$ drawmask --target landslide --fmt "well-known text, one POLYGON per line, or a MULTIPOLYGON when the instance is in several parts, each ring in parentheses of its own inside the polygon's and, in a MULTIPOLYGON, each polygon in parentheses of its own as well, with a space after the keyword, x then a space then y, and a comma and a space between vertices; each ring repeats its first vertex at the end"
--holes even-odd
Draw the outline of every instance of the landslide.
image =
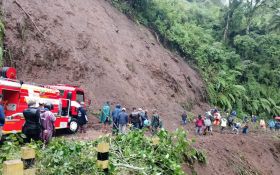
MULTIPOLYGON (((19 80, 47 84, 54 84, 61 83, 79 85, 85 89, 87 97, 93 101, 94 108, 98 109, 105 101, 109 100, 115 104, 119 103, 131 109, 132 106, 141 107, 149 109, 158 108, 164 119, 171 119, 175 123, 179 121, 178 115, 182 112, 183 108, 195 112, 206 106, 203 83, 199 75, 187 64, 180 58, 161 46, 154 34, 144 27, 134 23, 104 0, 85 0, 81 1, 69 0, 31 0, 27 1, 17 0, 22 10, 14 1, 2 0, 1 4, 5 22, 5 47, 7 51, 5 55, 5 66, 16 66, 19 80)), ((175 124, 166 122, 169 129, 174 128, 175 124)))
POLYGON ((199 149, 203 149, 207 155, 208 161, 207 165, 195 165, 194 169, 199 175, 204 174, 206 171, 208 175, 226 174, 245 175, 275 175, 279 174, 280 170, 280 137, 279 133, 273 133, 269 131, 263 132, 258 131, 253 133, 250 129, 250 133, 247 135, 239 135, 227 133, 225 134, 221 134, 218 132, 214 132, 213 136, 205 136, 197 137, 196 140, 195 147, 199 149))

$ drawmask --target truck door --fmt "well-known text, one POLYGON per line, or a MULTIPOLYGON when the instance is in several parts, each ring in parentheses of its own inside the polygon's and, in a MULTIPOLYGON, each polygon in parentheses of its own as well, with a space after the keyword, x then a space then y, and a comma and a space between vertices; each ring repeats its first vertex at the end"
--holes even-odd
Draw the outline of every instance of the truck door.
POLYGON ((19 105, 18 107, 19 103, 19 91, 13 90, 4 90, 3 88, 2 92, 3 96, 3 102, 5 114, 5 116, 9 116, 17 112, 19 105))
POLYGON ((72 115, 71 104, 72 96, 72 92, 68 92, 67 95, 67 104, 68 114, 71 115, 72 115))
POLYGON ((2 91, 3 97, 3 101, 2 99, 5 114, 6 118, 6 120, 5 124, 3 128, 3 132, 5 133, 14 132, 20 132, 22 128, 23 122, 24 124, 24 119, 22 116, 22 108, 25 107, 21 105, 20 102, 20 92, 16 90, 9 90, 3 89, 2 91))

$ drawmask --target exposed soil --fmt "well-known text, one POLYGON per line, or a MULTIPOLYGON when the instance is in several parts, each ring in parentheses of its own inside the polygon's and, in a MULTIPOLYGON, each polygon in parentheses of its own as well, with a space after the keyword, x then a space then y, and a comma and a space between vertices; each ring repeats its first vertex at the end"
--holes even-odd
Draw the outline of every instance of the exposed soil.
MULTIPOLYGON (((144 27, 134 23, 104 0, 83 0, 83 2, 72 0, 60 0, 56 1, 48 0, 17 0, 23 9, 30 15, 35 24, 25 14, 13 1, 2 0, 6 31, 5 43, 6 49, 12 54, 6 54, 6 64, 16 67, 19 79, 26 81, 47 84, 61 83, 79 85, 86 90, 87 97, 93 100, 93 104, 96 110, 107 100, 114 104, 120 103, 130 109, 134 106, 150 109, 158 108, 164 118, 175 120, 182 111, 182 105, 189 102, 188 110, 195 112, 206 106, 202 80, 197 73, 180 58, 161 46, 150 31, 144 27)), ((166 126, 170 129, 174 128, 171 123, 166 126)))
POLYGON ((208 159, 208 164, 205 166, 195 165, 194 167, 195 171, 199 174, 204 174, 206 171, 208 175, 225 174, 223 175, 231 174, 242 174, 247 175, 251 174, 274 175, 279 174, 280 170, 280 151, 279 147, 280 143, 280 137, 279 133, 277 138, 275 134, 267 133, 250 133, 247 135, 238 134, 240 135, 230 134, 221 134, 217 132, 212 136, 202 136, 197 138, 195 146, 198 148, 204 149, 207 155, 208 159))
MULTIPOLYGON (((207 158, 207 164, 205 165, 197 164, 193 165, 193 169, 190 169, 186 162, 183 167, 187 174, 197 173, 199 175, 207 174, 208 175, 278 175, 280 171, 280 133, 274 132, 251 129, 248 135, 238 134, 232 134, 228 128, 223 135, 219 133, 219 128, 215 127, 214 130, 213 135, 201 136, 196 136, 194 133, 194 124, 192 123, 183 128, 188 132, 188 139, 195 140, 194 147, 204 151, 207 158)), ((91 117, 91 123, 89 123, 87 133, 83 134, 79 133, 72 135, 65 135, 68 139, 81 140, 93 140, 105 134, 100 131, 101 126, 98 123, 97 117, 91 117)), ((179 123, 177 123, 177 127, 181 127, 179 123)), ((109 131, 107 134, 111 134, 109 131)))
MULTIPOLYGON (((81 1, 73 0, 17 0, 23 9, 30 15, 34 23, 30 19, 12 0, 0 0, 5 22, 5 50, 5 65, 16 67, 19 79, 26 81, 47 84, 54 84, 61 83, 79 85, 85 89, 87 97, 93 101, 93 107, 96 111, 104 102, 110 100, 113 104, 120 103, 129 109, 133 106, 141 107, 150 110, 157 107, 164 121, 164 126, 168 129, 174 129, 178 127, 181 113, 184 110, 182 106, 196 114, 209 107, 206 103, 203 83, 199 75, 187 64, 180 58, 163 47, 149 30, 142 26, 134 23, 104 0, 85 0, 81 1)), ((189 127, 190 133, 190 138, 196 137, 195 147, 205 149, 208 159, 208 164, 204 166, 195 165, 194 169, 199 174, 269 174, 275 175, 280 173, 280 144, 279 137, 274 137, 265 133, 259 134, 251 133, 247 136, 216 133, 212 136, 205 136, 197 137, 193 135, 193 128, 189 127)), ((66 135, 71 139, 95 139, 101 135, 99 122, 91 116, 91 121, 87 134, 66 135)))

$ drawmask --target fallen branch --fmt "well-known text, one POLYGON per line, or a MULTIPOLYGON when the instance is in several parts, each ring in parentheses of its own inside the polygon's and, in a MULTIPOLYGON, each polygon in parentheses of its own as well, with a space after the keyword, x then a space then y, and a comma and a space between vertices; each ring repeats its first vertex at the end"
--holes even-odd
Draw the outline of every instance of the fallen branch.
POLYGON ((159 45, 161 45, 161 43, 158 36, 156 32, 153 32, 159 45))
POLYGON ((142 171, 142 173, 146 175, 146 174, 147 173, 143 172, 144 168, 136 167, 128 164, 114 163, 116 164, 113 163, 114 166, 119 166, 131 169, 135 170, 142 171))
POLYGON ((19 3, 17 0, 13 1, 27 16, 31 21, 32 23, 35 27, 38 32, 45 38, 45 36, 37 26, 30 15, 27 13, 19 3))

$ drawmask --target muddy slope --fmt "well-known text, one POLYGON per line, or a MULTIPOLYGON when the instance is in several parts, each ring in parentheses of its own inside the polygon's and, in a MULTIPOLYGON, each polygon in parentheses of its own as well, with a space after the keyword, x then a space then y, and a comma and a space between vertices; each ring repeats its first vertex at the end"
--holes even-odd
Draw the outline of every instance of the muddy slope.
MULTIPOLYGON (((182 103, 192 102, 185 106, 190 110, 197 112, 204 104, 203 84, 198 74, 179 57, 174 55, 160 45, 152 33, 142 26, 136 24, 115 9, 107 2, 103 0, 85 0, 81 1, 69 0, 59 0, 55 1, 49 0, 17 0, 24 10, 20 8, 11 0, 2 0, 2 8, 4 12, 6 24, 6 37, 5 45, 10 54, 6 54, 6 65, 16 66, 18 73, 18 77, 23 80, 46 84, 65 83, 81 85, 86 91, 87 95, 92 99, 97 109, 104 101, 119 102, 127 107, 138 106, 149 109, 158 108, 165 118, 176 118, 175 122, 179 121, 178 115, 182 110, 182 103), (30 16, 33 21, 24 13, 25 10, 30 16)), ((174 128, 168 122, 167 128, 174 128)))
POLYGON ((251 133, 248 135, 222 134, 216 133, 212 136, 205 136, 197 138, 196 147, 204 149, 207 154, 208 160, 208 164, 205 166, 195 166, 195 169, 198 174, 205 174, 202 172, 208 172, 207 174, 211 175, 222 174, 244 174, 249 175, 253 174, 266 175, 275 175, 279 174, 280 170, 280 138, 278 134, 273 134, 269 133, 251 133))

